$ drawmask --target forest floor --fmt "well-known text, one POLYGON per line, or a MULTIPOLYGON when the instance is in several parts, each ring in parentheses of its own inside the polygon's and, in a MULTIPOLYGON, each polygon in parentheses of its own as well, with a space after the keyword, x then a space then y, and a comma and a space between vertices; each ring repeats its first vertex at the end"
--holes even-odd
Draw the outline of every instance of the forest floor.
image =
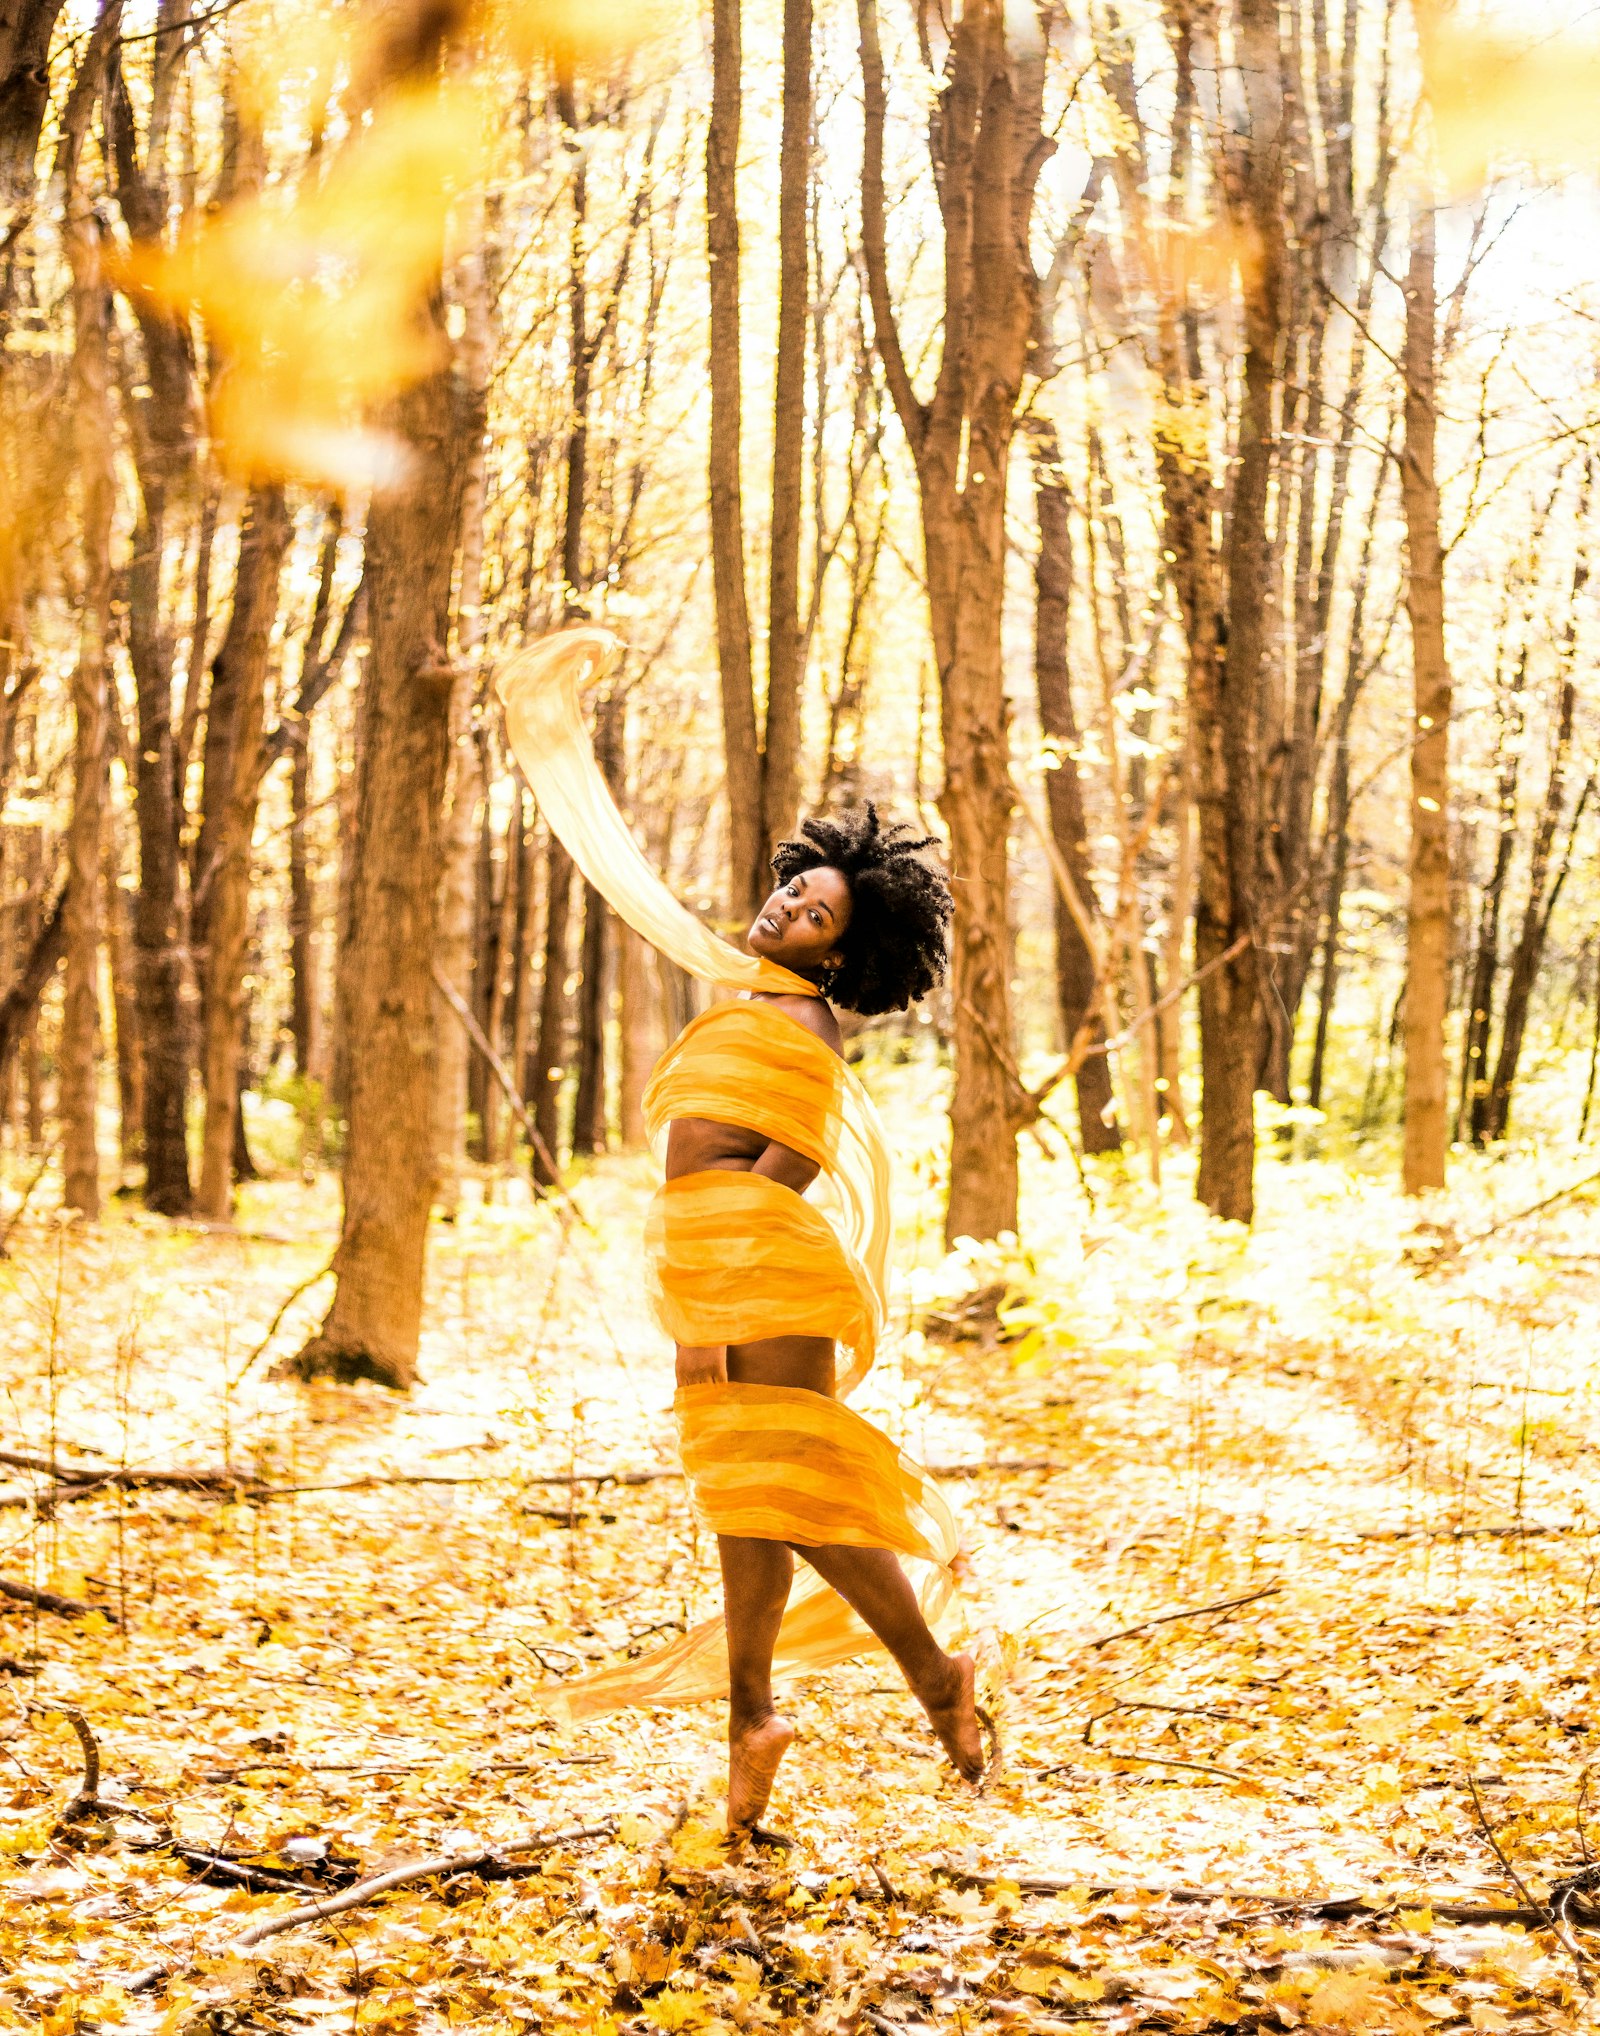
POLYGON ((673 1476, 666 1354, 643 1312, 634 1242, 650 1176, 643 1160, 607 1160, 578 1185, 582 1223, 505 1197, 434 1231, 421 1385, 411 1396, 273 1383, 270 1364, 313 1324, 326 1284, 283 1302, 327 1261, 337 1224, 333 1182, 251 1187, 232 1236, 171 1227, 121 1207, 90 1235, 25 1216, 0 1274, 0 1392, 8 1450, 126 1470, 233 1466, 256 1487, 219 1493, 112 1483, 46 1505, 47 1480, 14 1464, 0 1493, 0 1575, 103 1607, 87 1616, 0 1606, 0 2025, 65 2030, 501 2030, 1497 2030, 1599 2026, 1600 1933, 1550 1917, 1556 1883, 1583 1864, 1585 1775, 1600 1737, 1592 1608, 1600 1599, 1593 1191, 1517 1215, 1587 1169, 1576 1150, 1465 1164, 1426 1223, 1387 1186, 1317 1162, 1263 1164, 1263 1216, 1249 1239, 1205 1220, 1175 1159, 1161 1194, 1117 1165, 1096 1176, 1090 1211, 1071 1165, 1030 1157, 1028 1249, 942 1260, 910 1076, 884 1084, 901 1141, 900 1346, 859 1399, 947 1478, 969 1539, 972 1618, 1015 1636, 1004 1773, 981 1799, 953 1778, 886 1662, 867 1659, 792 1690, 799 1739, 780 1776, 769 1821, 793 1842, 729 1861, 721 1843, 722 1715, 712 1706, 556 1729, 530 1688, 660 1641, 714 1603, 715 1561, 673 1476), (240 1937, 306 1899, 260 1873, 322 1892, 410 1863, 515 1846, 245 1947, 240 1937), (83 1762, 69 1706, 97 1745, 110 1815, 69 1814, 83 1762))

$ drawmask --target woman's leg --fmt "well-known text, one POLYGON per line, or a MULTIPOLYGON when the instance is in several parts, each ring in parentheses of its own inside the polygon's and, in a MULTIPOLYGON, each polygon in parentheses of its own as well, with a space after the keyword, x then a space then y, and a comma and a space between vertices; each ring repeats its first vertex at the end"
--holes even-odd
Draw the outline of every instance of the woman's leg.
MULTIPOLYGON (((893 1551, 882 1549, 835 1545, 796 1548, 798 1553, 846 1600, 895 1657, 958 1773, 977 1780, 985 1764, 975 1706, 975 1666, 970 1656, 946 1654, 927 1626, 913 1590, 893 1551)), ((827 1339, 791 1337, 728 1347, 727 1374, 733 1381, 801 1388, 832 1396, 835 1373, 835 1347, 827 1339)), ((767 1714, 771 1716, 770 1665, 778 1621, 773 1622, 770 1638, 760 1641, 752 1624, 751 1643, 757 1654, 764 1644, 761 1668, 767 1714)), ((725 1557, 724 1570, 731 1659, 736 1615, 725 1557)), ((746 1542, 732 1545, 751 1549, 772 1545, 746 1542)))
POLYGON ((728 1816, 730 1830, 755 1825, 766 1806, 778 1766, 794 1735, 792 1726, 776 1712, 772 1699, 771 1670, 773 1654, 793 1575, 793 1557, 788 1547, 776 1542, 739 1537, 718 1536, 723 1580, 730 1683, 728 1816))
POLYGON ((924 1620, 914 1591, 895 1554, 889 1549, 837 1545, 797 1547, 797 1552, 845 1599, 894 1656, 957 1771, 969 1780, 979 1780, 984 1768, 984 1750, 976 1712, 974 1660, 966 1654, 952 1656, 942 1649, 924 1620))

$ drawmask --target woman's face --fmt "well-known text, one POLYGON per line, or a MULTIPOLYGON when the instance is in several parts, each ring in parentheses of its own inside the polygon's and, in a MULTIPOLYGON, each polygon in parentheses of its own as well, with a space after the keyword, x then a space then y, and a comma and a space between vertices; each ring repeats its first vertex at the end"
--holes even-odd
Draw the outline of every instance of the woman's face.
POLYGON ((807 976, 815 976, 832 967, 840 958, 840 943, 850 920, 851 902, 848 881, 839 870, 824 866, 803 871, 771 893, 745 937, 751 952, 807 976))

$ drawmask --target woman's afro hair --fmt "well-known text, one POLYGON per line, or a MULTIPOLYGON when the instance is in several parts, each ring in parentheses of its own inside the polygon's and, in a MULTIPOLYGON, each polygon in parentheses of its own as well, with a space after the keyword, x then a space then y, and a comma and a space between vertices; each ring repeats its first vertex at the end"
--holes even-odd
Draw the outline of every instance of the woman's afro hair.
POLYGON ((840 946, 844 957, 826 987, 831 1001, 865 1016, 902 1009, 924 996, 944 977, 952 901, 944 871, 921 858, 921 851, 934 845, 935 837, 915 837, 904 823, 882 824, 871 801, 839 814, 809 818, 801 824, 800 838, 780 842, 770 864, 780 885, 809 868, 832 867, 846 877, 851 893, 851 915, 840 946))

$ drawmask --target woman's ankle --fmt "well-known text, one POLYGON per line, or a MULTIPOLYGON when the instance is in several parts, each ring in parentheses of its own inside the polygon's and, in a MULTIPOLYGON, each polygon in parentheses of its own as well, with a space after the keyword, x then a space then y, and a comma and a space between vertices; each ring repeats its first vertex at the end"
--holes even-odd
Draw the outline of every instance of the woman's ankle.
POLYGON ((730 1701, 729 1726, 730 1736, 756 1729, 773 1719, 778 1714, 770 1690, 764 1694, 733 1695, 730 1701))

